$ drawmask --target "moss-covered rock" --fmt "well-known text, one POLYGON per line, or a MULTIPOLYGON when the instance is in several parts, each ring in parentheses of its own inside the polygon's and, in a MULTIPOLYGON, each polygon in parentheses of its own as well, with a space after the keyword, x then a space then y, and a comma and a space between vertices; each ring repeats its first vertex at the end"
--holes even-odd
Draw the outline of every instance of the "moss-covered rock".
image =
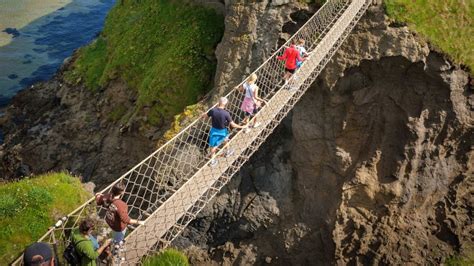
MULTIPOLYGON (((158 125, 180 112, 187 106, 194 103, 211 88, 216 62, 214 54, 215 47, 222 37, 224 28, 223 17, 211 9, 196 5, 184 0, 169 1, 165 0, 145 0, 141 1, 119 1, 111 11, 106 21, 104 31, 94 43, 80 50, 77 59, 65 76, 67 81, 73 83, 83 82, 86 86, 93 90, 106 87, 111 79, 123 79, 131 89, 137 92, 136 111, 140 112, 145 109, 146 122, 152 125, 158 125)), ((124 112, 118 112, 111 116, 111 120, 121 120, 117 115, 124 112)))
POLYGON ((464 64, 470 67, 472 73, 474 73, 474 43, 470 37, 474 35, 474 1, 424 1, 402 0, 384 0, 386 10, 390 17, 401 23, 406 23, 411 28, 429 40, 433 45, 449 55, 456 63, 464 64))
POLYGON ((67 214, 77 207, 91 195, 83 188, 79 179, 64 173, 53 173, 31 178, 24 179, 20 181, 5 183, 0 185, 0 261, 9 262, 16 258, 23 250, 27 245, 35 241, 43 235, 52 224, 60 217, 67 214))

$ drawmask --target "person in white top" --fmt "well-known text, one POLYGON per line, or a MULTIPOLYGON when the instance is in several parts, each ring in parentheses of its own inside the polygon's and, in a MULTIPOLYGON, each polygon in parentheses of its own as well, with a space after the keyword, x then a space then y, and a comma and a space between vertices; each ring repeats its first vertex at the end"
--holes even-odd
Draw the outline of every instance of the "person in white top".
MULTIPOLYGON (((236 89, 238 89, 245 94, 244 100, 242 102, 241 106, 241 110, 245 112, 245 117, 242 123, 247 124, 249 120, 253 118, 253 123, 250 127, 256 128, 261 124, 257 122, 256 114, 261 107, 263 103, 267 103, 263 99, 258 96, 258 92, 259 88, 255 83, 257 79, 257 74, 251 74, 249 78, 239 87, 236 89)), ((244 132, 248 132, 251 129, 247 128, 244 132)))
MULTIPOLYGON (((308 53, 304 46, 305 44, 305 40, 303 39, 298 39, 298 42, 297 40, 295 48, 299 51, 301 59, 302 58, 306 58, 311 54, 309 53, 308 53)), ((304 61, 301 61, 297 60, 296 65, 297 63, 297 68, 300 68, 303 62, 304 61)))

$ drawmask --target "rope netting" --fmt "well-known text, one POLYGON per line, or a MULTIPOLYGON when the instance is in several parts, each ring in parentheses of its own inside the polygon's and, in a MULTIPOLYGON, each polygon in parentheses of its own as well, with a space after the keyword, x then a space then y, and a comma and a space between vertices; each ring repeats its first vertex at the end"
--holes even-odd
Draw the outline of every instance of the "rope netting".
MULTIPOLYGON (((122 199, 128 204, 130 218, 145 220, 145 224, 129 230, 124 247, 122 264, 138 265, 143 257, 154 253, 168 246, 230 179, 260 146, 310 86, 353 28, 368 7, 370 0, 328 0, 309 21, 254 72, 258 78, 256 83, 259 88, 259 96, 267 102, 255 116, 262 125, 247 132, 240 130, 231 131, 229 142, 217 152, 217 165, 211 167, 208 149, 208 142, 210 123, 209 119, 197 119, 161 147, 101 192, 106 194, 118 182, 124 183, 126 187, 125 194, 122 199), (305 47, 310 53, 302 65, 291 78, 287 84, 283 83, 284 65, 277 57, 282 55, 285 48, 298 39, 305 39, 305 47), (235 152, 230 156, 223 156, 226 149, 231 149, 235 152)), ((44 235, 39 241, 55 243, 59 254, 69 241, 71 232, 83 218, 90 217, 102 223, 106 209, 95 204, 95 200, 92 198, 61 220, 44 235)), ((228 99, 227 109, 236 123, 244 119, 244 113, 240 107, 244 95, 236 88, 226 95, 228 99)), ((20 257, 14 264, 22 262, 20 257)))

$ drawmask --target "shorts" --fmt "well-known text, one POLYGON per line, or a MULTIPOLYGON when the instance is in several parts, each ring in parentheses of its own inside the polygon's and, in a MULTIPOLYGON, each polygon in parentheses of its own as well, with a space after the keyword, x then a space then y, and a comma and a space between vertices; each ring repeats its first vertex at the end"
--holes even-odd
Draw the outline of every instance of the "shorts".
POLYGON ((115 243, 119 243, 124 240, 127 229, 126 227, 122 232, 119 232, 113 231, 113 242, 115 243))
POLYGON ((245 115, 247 117, 252 117, 257 113, 259 108, 256 108, 252 111, 254 112, 249 113, 251 112, 245 112, 244 116, 245 115))
POLYGON ((209 146, 212 147, 216 147, 228 139, 228 135, 229 135, 227 128, 221 129, 219 129, 211 127, 210 133, 209 136, 209 146))
POLYGON ((285 68, 286 72, 288 72, 292 74, 294 74, 296 70, 296 67, 295 69, 291 69, 285 68))

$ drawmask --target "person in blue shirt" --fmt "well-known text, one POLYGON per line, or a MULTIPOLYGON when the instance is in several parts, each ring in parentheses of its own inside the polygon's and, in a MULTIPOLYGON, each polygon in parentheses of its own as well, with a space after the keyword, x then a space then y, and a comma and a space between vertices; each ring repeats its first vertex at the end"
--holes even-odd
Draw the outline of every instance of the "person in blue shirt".
MULTIPOLYGON (((215 166, 218 162, 214 155, 217 151, 219 145, 228 141, 229 132, 228 127, 236 128, 241 129, 246 128, 246 126, 241 126, 235 123, 232 119, 229 112, 225 108, 229 100, 225 97, 221 97, 217 106, 201 116, 204 118, 210 117, 212 122, 212 126, 209 135, 209 145, 211 149, 210 152, 211 161, 210 165, 215 166)), ((233 150, 228 149, 225 155, 230 156, 233 152, 233 150)))

